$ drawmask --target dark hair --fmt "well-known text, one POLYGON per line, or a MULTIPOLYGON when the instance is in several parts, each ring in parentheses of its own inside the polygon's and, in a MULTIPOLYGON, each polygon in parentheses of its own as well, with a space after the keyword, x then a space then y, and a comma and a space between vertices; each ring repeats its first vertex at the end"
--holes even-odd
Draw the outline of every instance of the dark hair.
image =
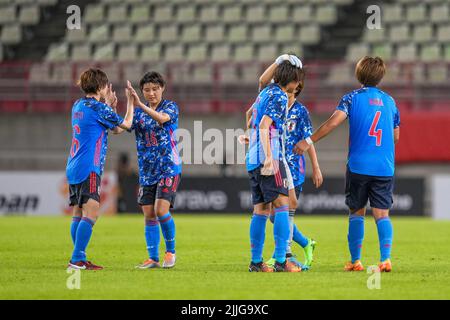
POLYGON ((140 87, 141 91, 142 91, 145 84, 148 83, 158 84, 161 87, 165 87, 166 83, 165 79, 163 77, 160 73, 153 71, 152 71, 145 74, 140 81, 140 87))
POLYGON ((306 72, 305 68, 301 68, 299 72, 300 72, 300 80, 299 84, 296 89, 295 94, 296 99, 299 96, 302 91, 304 87, 305 78, 306 76, 306 72))
POLYGON ((283 61, 277 68, 274 74, 274 82, 278 84, 282 87, 288 86, 287 85, 291 82, 296 82, 301 81, 301 69, 298 68, 294 66, 288 61, 283 61))
POLYGON ((355 69, 355 73, 356 77, 361 84, 365 86, 374 86, 378 85, 384 76, 386 72, 386 66, 382 58, 378 57, 373 57, 365 56, 358 62, 355 69))
POLYGON ((105 72, 100 69, 96 68, 89 68, 82 73, 77 83, 77 84, 85 94, 95 94, 109 84, 108 78, 105 72))

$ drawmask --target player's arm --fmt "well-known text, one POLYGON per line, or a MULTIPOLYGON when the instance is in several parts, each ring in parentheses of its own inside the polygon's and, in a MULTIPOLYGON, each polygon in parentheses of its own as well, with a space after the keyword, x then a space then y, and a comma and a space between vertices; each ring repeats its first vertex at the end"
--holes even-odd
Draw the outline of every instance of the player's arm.
POLYGON ((396 127, 394 130, 394 144, 397 144, 399 142, 400 136, 400 127, 396 127))
MULTIPOLYGON (((133 117, 134 113, 134 100, 129 91, 126 91, 127 101, 127 111, 123 122, 112 130, 113 134, 120 134, 127 130, 130 130, 132 126, 133 117)), ((117 111, 114 107, 114 110, 117 114, 117 111)))
POLYGON ((316 188, 318 188, 322 185, 323 181, 323 178, 322 173, 320 168, 316 151, 316 150, 313 144, 307 151, 311 163, 312 169, 312 176, 313 184, 314 184, 316 188))
POLYGON ((108 126, 115 135, 124 131, 120 129, 127 129, 131 128, 132 121, 133 119, 134 107, 135 106, 131 105, 131 111, 129 106, 127 106, 127 113, 125 117, 120 124, 121 119, 117 112, 117 106, 118 100, 115 91, 113 91, 112 84, 110 84, 106 93, 105 100, 105 104, 109 106, 112 110, 112 112, 107 112, 104 116, 108 125, 108 126), (118 124, 115 127, 114 124, 118 124), (109 126, 114 126, 112 128, 109 126))
POLYGON ((250 129, 251 125, 252 116, 253 110, 253 106, 251 106, 246 112, 246 129, 250 129))
POLYGON ((131 85, 129 81, 127 82, 128 88, 131 92, 134 98, 136 105, 140 107, 143 111, 155 120, 161 125, 171 120, 171 117, 166 113, 162 112, 158 112, 150 107, 141 102, 139 95, 137 93, 131 85))
POLYGON ((346 120, 347 114, 340 110, 336 110, 330 118, 326 121, 311 135, 309 139, 303 140, 297 143, 294 149, 294 152, 301 154, 309 149, 312 144, 317 142, 326 136, 339 126, 342 122, 346 120))
POLYGON ((264 115, 260 122, 259 129, 259 135, 265 156, 265 160, 263 168, 261 170, 261 175, 273 175, 274 173, 272 153, 269 134, 270 127, 274 121, 268 115, 264 115))

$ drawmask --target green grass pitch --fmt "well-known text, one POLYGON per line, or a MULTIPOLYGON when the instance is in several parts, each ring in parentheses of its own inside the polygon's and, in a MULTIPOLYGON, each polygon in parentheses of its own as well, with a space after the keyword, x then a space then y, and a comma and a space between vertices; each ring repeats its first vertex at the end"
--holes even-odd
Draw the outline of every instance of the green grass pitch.
MULTIPOLYGON (((70 217, 0 217, 0 299, 7 299, 450 299, 450 223, 433 221, 426 218, 394 218, 393 273, 381 275, 381 289, 367 289, 368 273, 346 273, 342 271, 344 263, 348 258, 346 239, 347 217, 310 217, 297 216, 296 220, 300 229, 317 240, 318 245, 312 270, 298 274, 274 274, 248 273, 247 268, 249 261, 249 216, 237 215, 180 215, 174 214, 177 230, 177 264, 174 269, 135 270, 135 265, 146 258, 143 230, 143 219, 139 216, 102 217, 95 227, 88 255, 94 262, 105 266, 105 270, 97 272, 81 271, 81 290, 69 290, 66 286, 68 275, 65 269, 72 249, 69 233, 70 217)), ((363 262, 366 267, 377 263, 379 255, 376 227, 369 216, 366 220, 366 233, 363 251, 363 262)), ((268 223, 266 240, 265 257, 269 257, 273 246, 272 225, 268 223)), ((295 245, 294 250, 299 256, 303 257, 299 247, 295 245)))

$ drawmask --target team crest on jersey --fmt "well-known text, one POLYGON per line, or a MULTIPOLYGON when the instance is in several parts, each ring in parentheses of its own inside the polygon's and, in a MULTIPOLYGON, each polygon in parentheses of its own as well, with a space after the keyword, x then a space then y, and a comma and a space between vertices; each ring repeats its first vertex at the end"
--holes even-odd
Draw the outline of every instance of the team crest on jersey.
POLYGON ((296 121, 294 120, 289 120, 287 123, 287 128, 288 132, 291 132, 295 130, 296 126, 296 121))

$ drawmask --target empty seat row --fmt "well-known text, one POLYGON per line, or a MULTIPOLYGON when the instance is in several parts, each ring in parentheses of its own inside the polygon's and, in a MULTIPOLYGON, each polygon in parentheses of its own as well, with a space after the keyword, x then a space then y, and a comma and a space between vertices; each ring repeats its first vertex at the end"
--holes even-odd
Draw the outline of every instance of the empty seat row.
POLYGON ((46 61, 88 61, 92 59, 96 61, 162 61, 170 62, 183 61, 195 62, 210 61, 216 62, 233 60, 236 61, 251 61, 256 58, 259 61, 270 61, 281 52, 293 52, 301 55, 302 51, 302 47, 294 43, 289 45, 278 45, 272 44, 259 46, 251 44, 247 44, 232 46, 226 44, 208 45, 204 44, 192 45, 184 45, 180 44, 168 45, 155 44, 139 46, 135 44, 119 45, 112 43, 101 45, 82 44, 69 46, 66 42, 58 45, 52 45, 46 57, 46 61))
POLYGON ((227 26, 221 24, 204 26, 197 24, 188 25, 181 28, 174 25, 169 25, 157 28, 153 25, 144 25, 134 28, 130 24, 118 25, 113 28, 106 24, 97 25, 89 28, 83 28, 79 30, 67 30, 66 35, 66 41, 70 43, 93 42, 106 42, 113 41, 119 43, 127 42, 144 43, 151 43, 157 41, 163 43, 181 42, 185 43, 205 41, 209 43, 225 42, 232 43, 238 43, 250 41, 258 43, 273 42, 283 43, 293 41, 300 41, 305 44, 316 44, 320 39, 320 29, 318 25, 307 25, 299 26, 292 24, 287 24, 275 26, 268 24, 249 27, 245 24, 239 24, 227 26))
POLYGON ((385 23, 391 23, 407 21, 410 22, 424 22, 428 21, 435 22, 448 22, 450 17, 450 3, 447 1, 442 1, 432 4, 428 4, 424 1, 415 1, 408 5, 403 5, 400 3, 386 4, 382 5, 382 18, 385 23))
POLYGON ((370 43, 375 43, 388 41, 393 43, 412 41, 418 43, 431 42, 436 41, 444 43, 450 43, 450 24, 441 24, 435 26, 431 24, 422 23, 422 24, 411 25, 407 24, 398 24, 382 29, 365 29, 364 41, 370 43))
POLYGON ((40 22, 40 7, 37 5, 25 5, 21 6, 11 5, 10 6, 0 7, 0 25, 3 25, 15 23, 19 23, 23 25, 34 25, 40 22))
POLYGON ((269 21, 273 23, 282 23, 292 19, 297 22, 306 21, 314 21, 320 24, 331 24, 335 22, 337 18, 337 7, 333 4, 326 4, 315 6, 307 4, 298 4, 290 6, 285 4, 279 4, 272 6, 267 6, 263 4, 252 5, 245 8, 243 4, 237 3, 229 6, 221 7, 213 3, 204 6, 188 5, 183 5, 177 8, 172 5, 160 5, 150 6, 145 3, 132 5, 131 7, 125 4, 106 6, 102 3, 98 4, 91 4, 86 7, 84 13, 84 19, 86 23, 98 23, 106 20, 110 23, 121 23, 126 22, 139 23, 143 22, 164 23, 187 23, 196 21, 207 22, 216 22, 221 21, 230 23, 244 21, 248 23, 262 22, 269 21))
POLYGON ((441 60, 450 61, 450 44, 444 45, 433 43, 419 46, 413 43, 397 45, 393 45, 388 43, 374 45, 363 44, 353 44, 348 49, 346 57, 348 61, 356 61, 360 58, 366 55, 373 55, 380 56, 386 60, 390 60, 392 59, 403 62, 413 62, 419 60, 424 62, 443 61, 441 60))

